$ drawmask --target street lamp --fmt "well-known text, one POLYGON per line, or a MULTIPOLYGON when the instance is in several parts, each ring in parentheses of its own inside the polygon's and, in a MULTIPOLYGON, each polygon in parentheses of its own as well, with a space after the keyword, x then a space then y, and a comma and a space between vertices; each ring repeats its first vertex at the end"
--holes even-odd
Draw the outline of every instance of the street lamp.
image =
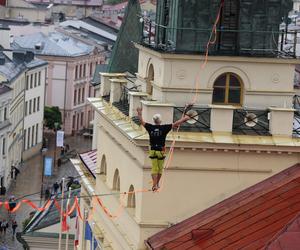
POLYGON ((55 129, 54 127, 55 133, 55 138, 54 153, 54 168, 55 170, 57 166, 56 161, 56 156, 57 142, 57 129, 59 128, 59 124, 60 123, 56 122, 54 124, 55 129))
POLYGON ((42 154, 41 158, 42 160, 42 174, 41 185, 41 189, 40 198, 44 197, 43 196, 44 186, 44 175, 45 167, 44 165, 45 153, 47 150, 47 148, 42 148, 41 152, 42 154))

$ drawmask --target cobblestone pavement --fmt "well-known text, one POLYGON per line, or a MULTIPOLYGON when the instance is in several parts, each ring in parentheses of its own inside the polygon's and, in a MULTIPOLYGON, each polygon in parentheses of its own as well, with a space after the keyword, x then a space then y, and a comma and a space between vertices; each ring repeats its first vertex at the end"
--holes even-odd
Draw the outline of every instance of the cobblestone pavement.
MULTIPOLYGON (((18 176, 16 181, 12 183, 12 185, 7 193, 7 197, 12 194, 17 198, 21 198, 25 196, 29 199, 34 200, 34 203, 40 206, 45 202, 40 199, 42 172, 42 155, 40 154, 23 163, 25 164, 20 169, 20 173, 18 176), (30 197, 26 195, 31 194, 30 197)), ((6 246, 10 250, 19 250, 23 249, 22 245, 12 236, 12 232, 11 223, 12 217, 8 215, 7 211, 2 207, 0 210, 0 220, 6 218, 9 222, 9 227, 5 235, 0 235, 0 246, 6 246)), ((54 173, 52 177, 44 180, 47 186, 52 187, 53 183, 56 181, 60 182, 62 177, 77 176, 78 174, 69 160, 66 163, 61 165, 54 173)), ((81 136, 75 136, 65 138, 65 143, 70 145, 70 150, 76 149, 77 153, 81 153, 90 150, 91 148, 92 141, 81 136)), ((21 207, 13 217, 15 218, 18 224, 17 232, 22 230, 22 222, 30 215, 28 214, 34 210, 32 208, 25 204, 21 206, 21 207)), ((46 134, 47 138, 49 138, 49 149, 44 155, 53 157, 54 153, 54 134, 46 134)), ((57 149, 57 159, 60 153, 57 149)))

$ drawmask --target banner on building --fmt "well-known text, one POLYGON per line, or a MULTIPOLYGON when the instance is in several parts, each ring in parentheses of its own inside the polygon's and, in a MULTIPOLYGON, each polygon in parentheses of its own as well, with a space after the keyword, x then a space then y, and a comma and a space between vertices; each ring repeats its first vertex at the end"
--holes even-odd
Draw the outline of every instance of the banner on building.
POLYGON ((59 147, 63 147, 64 145, 64 131, 60 131, 62 130, 58 131, 57 130, 56 139, 56 146, 59 147))
POLYGON ((51 176, 52 174, 53 161, 52 157, 45 157, 44 160, 44 176, 51 176))

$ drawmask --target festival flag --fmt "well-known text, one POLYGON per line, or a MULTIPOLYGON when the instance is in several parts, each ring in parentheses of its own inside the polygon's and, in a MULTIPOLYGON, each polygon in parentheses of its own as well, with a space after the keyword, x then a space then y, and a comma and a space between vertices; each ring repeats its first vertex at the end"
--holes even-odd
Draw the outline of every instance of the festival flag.
POLYGON ((62 231, 65 232, 69 230, 70 228, 67 222, 67 216, 65 215, 63 216, 62 227, 62 231))
POLYGON ((91 250, 95 250, 97 248, 98 244, 98 243, 96 239, 93 235, 92 229, 91 228, 88 222, 86 222, 85 231, 85 240, 89 240, 90 242, 90 248, 91 250), (92 247, 92 239, 94 239, 94 247, 92 247))
POLYGON ((91 242, 92 238, 92 231, 90 226, 88 222, 86 222, 85 229, 85 240, 90 240, 91 242))
POLYGON ((80 232, 79 221, 78 216, 76 216, 76 220, 75 229, 76 233, 75 231, 75 238, 74 243, 75 247, 78 247, 79 243, 79 230, 80 232))

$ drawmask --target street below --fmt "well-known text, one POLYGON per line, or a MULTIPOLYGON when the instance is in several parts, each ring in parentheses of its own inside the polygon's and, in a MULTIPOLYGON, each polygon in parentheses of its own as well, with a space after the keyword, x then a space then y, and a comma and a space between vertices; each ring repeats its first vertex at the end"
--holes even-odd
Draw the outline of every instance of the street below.
MULTIPOLYGON (((24 163, 20 168, 20 173, 17 177, 17 180, 13 180, 12 184, 5 197, 1 197, 1 201, 7 200, 12 194, 17 199, 23 199, 21 198, 29 199, 34 202, 38 207, 43 206, 45 200, 40 198, 41 196, 42 177, 43 165, 43 157, 45 156, 54 157, 54 133, 49 133, 45 135, 48 140, 48 147, 47 152, 41 153, 26 161, 24 163)), ((4 246, 11 250, 20 250, 24 248, 22 246, 12 234, 12 220, 16 220, 18 226, 16 231, 20 233, 23 229, 22 222, 28 218, 30 213, 34 211, 31 207, 23 203, 22 205, 15 214, 9 215, 3 205, 0 210, 0 221, 7 220, 9 224, 6 234, 0 232, 0 246, 4 246)), ((63 163, 54 170, 52 176, 44 178, 44 192, 46 188, 51 189, 56 180, 59 184, 62 179, 70 176, 79 177, 77 172, 69 160, 63 160, 63 163)), ((92 141, 93 140, 79 136, 65 137, 65 143, 70 146, 69 152, 72 151, 72 155, 85 152, 91 149, 92 141)), ((61 157, 61 151, 58 147, 56 160, 61 157)))

